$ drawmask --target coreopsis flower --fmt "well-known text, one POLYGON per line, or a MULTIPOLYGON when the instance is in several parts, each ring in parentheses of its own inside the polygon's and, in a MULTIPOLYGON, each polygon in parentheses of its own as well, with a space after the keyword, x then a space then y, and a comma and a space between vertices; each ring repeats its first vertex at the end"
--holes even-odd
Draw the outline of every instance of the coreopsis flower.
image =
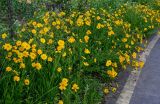
POLYGON ((109 93, 109 89, 108 88, 104 88, 103 91, 106 95, 107 94, 109 93))
POLYGON ((41 57, 42 60, 46 60, 47 59, 47 55, 46 54, 42 54, 41 57))
POLYGON ((107 66, 108 66, 112 65, 112 61, 111 60, 107 60, 106 65, 107 66))
POLYGON ((133 53, 132 56, 135 60, 137 56, 137 55, 134 51, 133 53))
POLYGON ((51 39, 49 39, 47 44, 52 44, 53 42, 53 40, 51 39))
POLYGON ((139 62, 139 67, 142 68, 143 68, 144 64, 144 62, 142 61, 139 62))
POLYGON ((57 72, 61 72, 62 70, 61 66, 60 68, 59 66, 57 69, 57 72))
POLYGON ((96 19, 99 20, 102 18, 99 16, 97 16, 96 19))
POLYGON ((22 53, 24 57, 28 57, 29 56, 29 52, 25 51, 22 52, 24 53, 22 53))
POLYGON ((118 88, 112 87, 111 89, 113 93, 115 93, 117 89, 118 88))
POLYGON ((3 38, 1 39, 5 39, 7 36, 6 32, 5 34, 4 32, 1 37, 3 38))
POLYGON ((29 55, 32 60, 34 60, 36 58, 36 54, 32 52, 31 51, 30 55, 29 55))
POLYGON ((44 27, 44 29, 43 29, 46 34, 49 30, 49 28, 48 27, 44 27))
POLYGON ((124 57, 120 55, 119 58, 120 63, 123 63, 125 61, 125 57, 124 57))
POLYGON ((108 32, 109 37, 110 36, 115 34, 114 31, 112 31, 112 30, 108 32))
POLYGON ((75 82, 72 86, 72 91, 73 89, 76 93, 77 91, 79 88, 79 87, 75 82))
POLYGON ((67 78, 63 78, 60 84, 59 85, 59 89, 62 90, 66 90, 66 88, 68 85, 68 79, 67 78))
POLYGON ((20 63, 20 68, 24 69, 25 68, 25 64, 24 63, 20 63))
POLYGON ((16 44, 17 46, 21 46, 22 42, 21 41, 17 41, 16 44))
POLYGON ((74 43, 75 41, 75 39, 72 35, 68 40, 69 43, 74 43))
POLYGON ((122 41, 122 42, 126 43, 124 42, 127 42, 127 38, 123 38, 122 41))
POLYGON ((38 32, 34 29, 33 28, 31 32, 34 34, 36 34, 38 32))
POLYGON ((13 80, 17 82, 20 81, 20 77, 18 76, 14 76, 13 80))
POLYGON ((64 46, 57 46, 57 51, 62 51, 60 50, 64 49, 64 46))
POLYGON ((85 37, 84 35, 84 39, 87 44, 89 39, 89 36, 86 35, 85 37))
POLYGON ((39 28, 44 26, 40 23, 37 23, 37 27, 39 28))
POLYGON ((10 67, 6 67, 6 71, 9 72, 13 69, 10 67))
POLYGON ((53 58, 52 57, 48 57, 48 61, 51 62, 53 61, 53 58))
POLYGON ((112 68, 112 70, 107 70, 107 75, 108 73, 109 77, 114 78, 117 76, 117 72, 112 68))
POLYGON ((28 42, 23 42, 21 45, 24 49, 29 50, 31 48, 30 44, 26 43, 28 42))
POLYGON ((98 29, 100 29, 102 26, 99 22, 96 27, 98 29))
POLYGON ((44 38, 42 38, 41 37, 40 42, 44 44, 46 42, 44 38))
POLYGON ((12 49, 12 45, 9 43, 5 43, 3 46, 4 49, 8 51, 10 51, 12 49))
POLYGON ((89 54, 90 54, 90 51, 89 50, 85 48, 84 53, 89 54))
POLYGON ((89 30, 87 30, 86 34, 89 35, 93 33, 89 30))
POLYGON ((89 63, 87 62, 83 62, 84 66, 89 66, 89 63))
POLYGON ((64 104, 62 100, 59 100, 58 104, 64 104))
POLYGON ((39 54, 37 55, 41 55, 43 53, 41 49, 38 49, 37 53, 39 54))
POLYGON ((24 82, 25 85, 29 85, 30 83, 29 79, 25 79, 24 82))
POLYGON ((59 40, 58 43, 59 46, 64 46, 65 44, 65 42, 63 40, 59 40))
POLYGON ((32 63, 32 67, 37 68, 35 69, 40 70, 42 67, 40 63, 32 63))
POLYGON ((33 26, 36 26, 37 24, 36 20, 35 22, 34 20, 32 23, 33 26))

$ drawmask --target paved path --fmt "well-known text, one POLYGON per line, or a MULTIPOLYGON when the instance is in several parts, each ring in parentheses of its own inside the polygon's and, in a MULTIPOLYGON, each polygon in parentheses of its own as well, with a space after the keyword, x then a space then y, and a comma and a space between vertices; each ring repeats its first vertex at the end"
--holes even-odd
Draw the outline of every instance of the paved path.
POLYGON ((160 104, 160 40, 159 40, 154 47, 151 52, 147 59, 146 63, 145 64, 144 68, 143 68, 137 83, 132 96, 129 104, 160 104))

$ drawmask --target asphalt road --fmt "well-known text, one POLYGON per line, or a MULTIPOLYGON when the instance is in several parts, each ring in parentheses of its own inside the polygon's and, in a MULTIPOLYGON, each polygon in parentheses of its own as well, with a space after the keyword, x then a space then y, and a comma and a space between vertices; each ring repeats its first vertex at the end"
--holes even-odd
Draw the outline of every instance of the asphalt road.
POLYGON ((159 40, 154 47, 151 52, 144 67, 141 72, 139 79, 136 86, 134 90, 134 92, 130 101, 130 104, 160 104, 160 40, 159 40))

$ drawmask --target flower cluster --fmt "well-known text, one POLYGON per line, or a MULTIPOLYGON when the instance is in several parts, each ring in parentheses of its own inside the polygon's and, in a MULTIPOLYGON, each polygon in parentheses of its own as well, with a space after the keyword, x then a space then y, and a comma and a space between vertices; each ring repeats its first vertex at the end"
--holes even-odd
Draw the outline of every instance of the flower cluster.
MULTIPOLYGON (((91 77, 95 76, 94 73, 99 76, 106 81, 110 80, 114 80, 122 69, 126 69, 127 65, 132 66, 137 69, 143 67, 144 63, 137 60, 139 57, 138 53, 144 50, 143 44, 146 44, 145 38, 148 31, 154 28, 159 26, 160 22, 160 11, 151 9, 143 5, 139 5, 131 7, 127 7, 127 4, 125 4, 115 10, 115 11, 110 13, 110 12, 104 9, 96 9, 92 8, 88 10, 83 12, 73 11, 69 14, 62 12, 57 13, 55 12, 35 13, 35 17, 27 23, 20 28, 17 32, 16 38, 13 42, 8 39, 8 34, 4 33, 1 35, 3 48, 1 57, 6 60, 4 65, 3 63, 3 69, 5 69, 2 76, 8 84, 5 85, 10 86, 18 86, 16 87, 11 87, 13 92, 13 88, 18 88, 21 90, 16 90, 12 95, 19 97, 25 98, 26 100, 31 99, 31 100, 38 99, 40 103, 44 101, 49 102, 54 101, 54 103, 62 104, 70 100, 78 99, 77 101, 81 101, 81 100, 77 98, 81 98, 87 94, 88 89, 93 90, 89 86, 90 83, 86 84, 86 80, 91 77), (130 19, 128 15, 132 12, 139 16, 139 22, 133 23, 130 19)), ((109 93, 109 89, 105 89, 104 92, 109 93)), ((113 88, 113 92, 117 91, 113 88)))

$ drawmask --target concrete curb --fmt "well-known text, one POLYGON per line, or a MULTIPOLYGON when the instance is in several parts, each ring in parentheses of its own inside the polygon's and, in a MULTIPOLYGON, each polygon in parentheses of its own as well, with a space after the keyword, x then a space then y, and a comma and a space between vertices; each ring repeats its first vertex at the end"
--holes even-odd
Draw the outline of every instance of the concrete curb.
MULTIPOLYGON (((137 70, 135 70, 131 71, 131 72, 130 76, 129 76, 127 81, 116 103, 117 104, 129 104, 133 93, 138 80, 141 72, 143 70, 139 69, 137 70)), ((140 56, 140 59, 139 60, 144 62, 145 65, 146 61, 146 60, 150 53, 153 48, 159 39, 160 37, 160 33, 159 35, 155 35, 154 37, 150 42, 147 47, 144 51, 140 56)))

